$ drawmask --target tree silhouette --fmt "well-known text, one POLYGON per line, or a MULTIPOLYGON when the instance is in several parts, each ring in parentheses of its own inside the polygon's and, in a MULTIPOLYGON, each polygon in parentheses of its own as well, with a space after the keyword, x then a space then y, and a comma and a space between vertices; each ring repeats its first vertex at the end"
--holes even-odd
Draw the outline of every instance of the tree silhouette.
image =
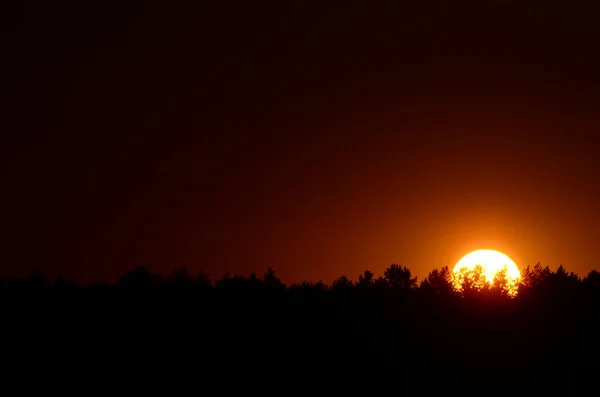
POLYGON ((531 289, 536 287, 543 283, 550 276, 551 272, 548 266, 544 267, 543 268, 539 262, 537 262, 532 269, 529 265, 521 271, 521 286, 525 289, 531 289))
POLYGON ((79 291, 81 287, 80 285, 68 279, 63 276, 58 276, 54 282, 54 288, 59 291, 64 292, 72 293, 75 292, 79 292, 79 291))
POLYGON ((596 290, 600 293, 600 272, 594 269, 595 270, 590 271, 586 277, 582 280, 582 284, 586 289, 591 290, 596 290))
POLYGON ((331 288, 335 291, 353 289, 354 285, 344 274, 337 279, 333 281, 331 288))
POLYGON ((588 274, 581 282, 582 292, 582 296, 584 297, 586 306, 591 307, 595 307, 600 308, 600 272, 593 270, 588 273, 588 274))
POLYGON ((276 275, 275 270, 270 267, 268 267, 268 268, 264 275, 263 280, 263 284, 269 288, 282 290, 286 288, 286 287, 276 275))
POLYGON ((437 294, 445 296, 449 296, 453 294, 454 288, 452 282, 452 273, 448 266, 445 266, 439 269, 435 269, 428 274, 428 276, 423 279, 419 287, 422 292, 429 294, 437 294))
POLYGON ((365 270, 363 274, 359 275, 358 279, 357 286, 361 288, 367 288, 372 286, 374 282, 374 273, 368 270, 365 270))
MULTIPOLYGON (((170 362, 193 356, 203 365, 237 361, 246 372, 259 371, 261 360, 269 360, 271 370, 294 367, 300 361, 309 360, 311 370, 330 374, 332 369, 350 371, 355 375, 399 374, 406 376, 445 370, 457 374, 490 375, 508 367, 521 371, 558 368, 564 371, 586 361, 582 359, 600 353, 595 341, 600 330, 597 319, 600 314, 600 272, 593 270, 583 280, 562 266, 555 271, 540 265, 524 269, 518 295, 509 294, 514 285, 505 268, 497 273, 492 283, 487 282, 482 265, 455 273, 446 266, 431 271, 418 286, 409 268, 393 264, 378 278, 368 269, 359 275, 356 283, 342 275, 329 286, 321 282, 306 281, 287 287, 270 267, 260 278, 255 272, 246 276, 226 274, 213 285, 206 274, 190 275, 186 267, 176 268, 165 277, 141 267, 125 272, 116 284, 98 283, 83 286, 59 276, 52 284, 41 276, 0 280, 0 314, 5 332, 11 335, 7 340, 16 341, 29 330, 51 329, 53 343, 65 350, 71 340, 85 340, 100 344, 118 346, 112 355, 125 362, 141 365, 146 357, 155 357, 154 362, 170 362)), ((88 343, 85 352, 93 351, 93 343, 88 343)), ((73 342, 70 349, 82 349, 73 342)))
POLYGON ((508 277, 508 269, 506 265, 495 274, 490 287, 490 292, 494 295, 501 298, 505 298, 514 297, 518 292, 519 284, 519 280, 508 277))
POLYGON ((160 282, 160 276, 158 275, 153 276, 147 268, 141 267, 137 267, 132 270, 127 272, 119 279, 118 286, 127 289, 132 289, 136 290, 145 289, 149 289, 160 282))
POLYGON ((406 290, 415 289, 417 286, 417 277, 412 277, 411 271, 405 266, 402 267, 397 264, 393 264, 385 270, 384 273, 384 278, 385 284, 393 289, 399 289, 406 290))
POLYGON ((187 267, 183 267, 173 270, 170 275, 165 278, 166 283, 173 286, 180 287, 190 287, 193 283, 193 278, 189 275, 187 267))
POLYGON ((477 265, 472 269, 464 267, 460 269, 453 277, 454 279, 453 284, 460 295, 466 298, 476 298, 480 293, 484 293, 488 291, 490 287, 485 275, 483 267, 481 265, 477 265))
POLYGON ((211 281, 209 277, 206 273, 201 271, 197 275, 194 280, 194 285, 201 287, 207 288, 211 287, 211 281))

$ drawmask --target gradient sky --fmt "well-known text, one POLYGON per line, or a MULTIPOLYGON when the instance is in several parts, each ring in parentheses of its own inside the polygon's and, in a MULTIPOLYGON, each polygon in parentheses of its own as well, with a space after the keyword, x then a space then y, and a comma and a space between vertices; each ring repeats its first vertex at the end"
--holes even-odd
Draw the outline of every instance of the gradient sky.
POLYGON ((598 266, 600 225, 599 95, 598 6, 552 1, 462 1, 340 2, 192 2, 178 6, 156 1, 123 2, 118 7, 98 1, 13 1, 2 13, 0 118, 1 122, 0 274, 7 276, 26 274, 36 267, 52 277, 61 274, 79 281, 114 280, 125 271, 140 264, 165 274, 180 266, 210 274, 264 272, 271 265, 285 282, 321 279, 328 282, 343 274, 353 279, 367 267, 379 275, 393 262, 408 266, 421 278, 434 268, 453 264, 472 249, 499 249, 519 264, 563 265, 582 276, 598 266))

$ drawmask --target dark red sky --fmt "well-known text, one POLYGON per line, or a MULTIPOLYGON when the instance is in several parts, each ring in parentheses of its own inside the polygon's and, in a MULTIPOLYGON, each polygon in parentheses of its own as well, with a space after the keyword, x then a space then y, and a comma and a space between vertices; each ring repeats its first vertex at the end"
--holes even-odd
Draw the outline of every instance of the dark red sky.
POLYGON ((421 278, 436 266, 452 265, 463 255, 476 248, 500 249, 522 266, 540 261, 553 267, 562 264, 581 275, 598 266, 600 225, 599 95, 598 10, 589 5, 552 1, 514 1, 292 2, 192 2, 178 6, 156 1, 112 3, 111 1, 11 1, 2 14, 0 98, 2 127, 1 158, 1 275, 27 274, 33 268, 83 281, 113 279, 138 264, 165 273, 183 265, 220 277, 225 271, 246 274, 273 266, 284 281, 332 280, 343 273, 354 279, 366 267, 380 274, 391 262, 409 266, 421 278))

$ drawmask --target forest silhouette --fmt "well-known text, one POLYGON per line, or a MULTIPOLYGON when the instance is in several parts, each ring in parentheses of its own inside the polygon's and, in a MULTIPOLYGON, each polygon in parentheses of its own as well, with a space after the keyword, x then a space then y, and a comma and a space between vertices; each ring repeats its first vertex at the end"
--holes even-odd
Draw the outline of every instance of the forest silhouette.
MULTIPOLYGON (((41 272, 21 279, 5 279, 0 282, 0 304, 4 337, 4 358, 11 352, 27 366, 40 365, 41 358, 50 371, 65 366, 98 374, 98 368, 148 371, 162 375, 170 371, 207 376, 212 374, 293 376, 305 384, 320 378, 333 378, 343 382, 361 379, 392 379, 413 374, 435 374, 473 377, 503 377, 508 375, 570 373, 580 376, 598 370, 598 337, 600 329, 600 273, 594 270, 582 279, 561 266, 555 271, 539 264, 523 269, 516 296, 509 294, 506 279, 501 274, 490 284, 482 281, 480 268, 456 275, 447 267, 436 269, 419 282, 409 268, 393 264, 379 278, 367 269, 353 281, 342 275, 329 286, 320 281, 285 285, 270 267, 262 277, 254 273, 247 277, 227 274, 213 283, 203 272, 193 276, 186 268, 175 269, 168 277, 139 267, 125 273, 116 284, 96 283, 81 285, 60 276, 51 283, 41 272), (454 282, 461 277, 460 287, 454 282)), ((394 389, 401 386, 392 381, 380 383, 377 387, 394 389)))

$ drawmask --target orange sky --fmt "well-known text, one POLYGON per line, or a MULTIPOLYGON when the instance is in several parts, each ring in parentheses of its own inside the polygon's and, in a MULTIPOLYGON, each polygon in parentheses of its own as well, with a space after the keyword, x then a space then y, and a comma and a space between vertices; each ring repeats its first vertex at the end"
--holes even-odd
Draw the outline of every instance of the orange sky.
POLYGON ((600 234, 598 137, 598 58, 593 51, 598 35, 589 10, 566 13, 557 3, 501 2, 464 9, 449 7, 439 2, 404 2, 387 8, 365 7, 363 3, 286 5, 270 2, 210 9, 200 5, 171 6, 149 1, 142 9, 77 9, 77 19, 61 8, 37 10, 1 39, 7 53, 1 102, 8 133, 2 148, 2 273, 6 275, 25 274, 34 268, 80 280, 115 280, 124 271, 140 264, 165 273, 186 264, 192 272, 204 270, 216 278, 227 272, 246 274, 273 266, 285 282, 321 279, 329 283, 342 273, 353 279, 367 267, 379 275, 392 263, 407 265, 422 279, 432 268, 453 264, 472 249, 500 249, 521 266, 540 262, 554 268, 561 264, 583 276, 597 265, 596 237, 600 234))

